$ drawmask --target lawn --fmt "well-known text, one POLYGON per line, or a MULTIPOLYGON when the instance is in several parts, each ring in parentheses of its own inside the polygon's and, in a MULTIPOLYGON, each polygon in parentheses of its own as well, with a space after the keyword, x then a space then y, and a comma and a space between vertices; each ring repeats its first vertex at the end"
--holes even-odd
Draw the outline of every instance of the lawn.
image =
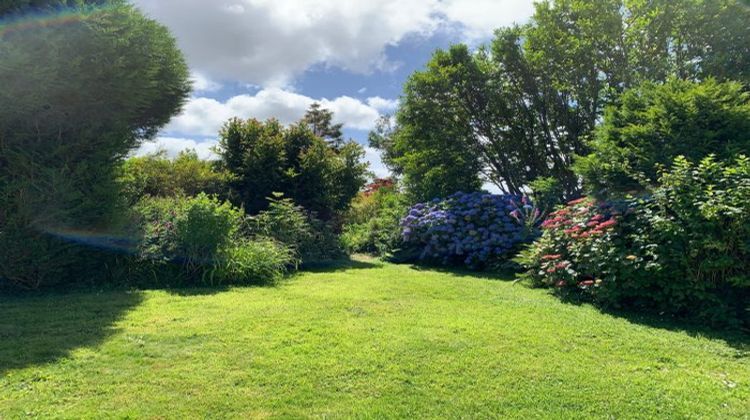
POLYGON ((562 303, 542 290, 535 290, 501 279, 468 274, 423 270, 362 260, 348 265, 302 273, 275 287, 237 288, 222 290, 107 292, 0 299, 0 417, 150 417, 167 418, 230 417, 492 417, 747 418, 750 411, 750 337, 740 334, 708 332, 647 318, 605 314, 589 306, 562 303))

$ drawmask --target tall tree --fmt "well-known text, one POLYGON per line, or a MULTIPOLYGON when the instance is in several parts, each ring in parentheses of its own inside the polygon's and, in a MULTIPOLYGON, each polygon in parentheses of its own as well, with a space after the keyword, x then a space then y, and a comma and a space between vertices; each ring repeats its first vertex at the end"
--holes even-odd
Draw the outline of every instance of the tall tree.
POLYGON ((386 162, 394 168, 395 172, 404 176, 403 183, 414 201, 423 201, 445 196, 456 191, 474 191, 482 188, 479 173, 482 169, 475 145, 471 141, 472 133, 468 115, 461 100, 456 95, 452 85, 457 79, 451 72, 457 68, 451 64, 452 53, 439 51, 428 65, 428 71, 414 73, 405 85, 401 108, 396 116, 396 130, 388 130, 388 120, 381 120, 381 132, 373 132, 370 138, 372 146, 385 149, 384 157, 386 162))
POLYGON ((539 2, 530 24, 500 29, 490 45, 473 52, 463 45, 436 52, 424 70, 414 73, 406 84, 395 127, 387 138, 375 132, 373 145, 383 148, 389 161, 407 180, 406 185, 428 182, 431 190, 455 190, 469 184, 468 180, 479 175, 509 193, 520 193, 535 179, 551 177, 558 179, 568 195, 577 194, 581 184, 571 168, 575 156, 589 153, 587 139, 600 120, 605 107, 613 103, 625 89, 649 80, 663 82, 670 77, 697 80, 714 77, 720 80, 738 80, 748 85, 750 78, 750 10, 735 0, 556 0, 539 2), (435 176, 424 182, 428 168, 435 176), (456 173, 461 173, 461 182, 456 182, 456 173))
POLYGON ((234 176, 233 190, 249 213, 256 213, 266 208, 273 193, 280 192, 308 210, 315 212, 324 220, 331 219, 335 214, 348 208, 351 201, 364 184, 368 165, 361 162, 364 152, 361 146, 353 142, 347 142, 336 148, 328 144, 311 130, 304 120, 289 127, 283 127, 277 120, 259 121, 254 119, 244 120, 235 118, 227 122, 220 134, 220 154, 222 167, 234 176))
POLYGON ((27 14, 48 11, 58 9, 79 7, 85 5, 101 5, 117 3, 123 4, 125 0, 0 0, 0 17, 12 15, 17 15, 22 16, 27 14))
POLYGON ((69 271, 86 265, 79 256, 85 251, 57 238, 70 231, 101 232, 109 230, 121 200, 115 180, 117 163, 144 139, 152 137, 180 109, 190 90, 187 67, 175 41, 165 27, 146 17, 131 6, 115 0, 104 7, 83 6, 66 9, 63 16, 54 8, 24 17, 16 15, 0 24, 0 114, 0 250, 0 280, 27 287, 74 280, 69 271), (23 19, 25 25, 15 26, 15 18, 23 19), (64 17, 63 24, 55 24, 57 17, 64 17))
POLYGON ((333 117, 334 115, 332 111, 322 108, 320 103, 315 102, 310 106, 302 120, 303 124, 306 124, 315 135, 326 140, 329 144, 335 148, 341 147, 344 143, 342 131, 343 124, 333 124, 333 117))

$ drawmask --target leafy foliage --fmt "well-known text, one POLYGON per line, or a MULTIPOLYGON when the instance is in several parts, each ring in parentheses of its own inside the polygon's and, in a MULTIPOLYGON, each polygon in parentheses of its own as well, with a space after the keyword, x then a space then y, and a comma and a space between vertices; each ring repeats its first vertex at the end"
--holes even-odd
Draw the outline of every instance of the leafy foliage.
POLYGON ((143 218, 144 236, 139 252, 140 256, 147 260, 168 262, 180 264, 188 277, 201 276, 205 265, 210 265, 218 259, 221 252, 231 246, 238 238, 244 222, 244 214, 227 202, 222 203, 204 194, 201 194, 194 198, 159 198, 147 199, 140 203, 138 209, 143 218))
POLYGON ((319 220, 312 214, 296 204, 290 198, 284 198, 282 193, 275 193, 268 199, 269 204, 266 210, 251 218, 250 223, 250 231, 256 235, 271 238, 289 247, 303 263, 309 263, 335 259, 344 256, 343 250, 332 223, 319 220))
POLYGON ((747 300, 750 295, 750 192, 750 159, 741 156, 732 164, 719 163, 712 156, 702 160, 700 164, 693 164, 683 157, 677 157, 672 169, 663 173, 659 184, 648 199, 630 199, 619 204, 597 203, 590 199, 579 200, 552 214, 542 225, 544 232, 541 239, 518 258, 528 269, 527 276, 537 286, 557 287, 565 295, 584 295, 605 306, 645 308, 660 312, 702 319, 714 323, 749 322, 747 300))
POLYGON ((539 209, 546 213, 553 211, 558 205, 563 203, 565 194, 563 187, 557 179, 552 177, 541 177, 530 182, 529 186, 534 203, 539 209))
POLYGON ((404 243, 419 250, 419 259, 446 264, 464 265, 470 268, 483 268, 500 263, 507 259, 520 244, 532 238, 535 232, 535 225, 540 215, 539 210, 534 208, 526 197, 480 193, 457 193, 445 199, 417 204, 411 208, 402 223, 404 243))
POLYGON ((273 240, 262 238, 258 238, 251 240, 241 240, 233 246, 226 249, 211 273, 209 281, 212 285, 223 284, 246 285, 269 283, 278 280, 288 273, 291 268, 296 266, 297 262, 293 250, 273 240))
POLYGON ((366 253, 381 256, 385 256, 394 252, 402 247, 401 220, 407 213, 408 207, 406 198, 393 183, 383 182, 371 186, 358 196, 347 214, 342 235, 342 240, 350 253, 366 253))
POLYGON ((130 203, 134 204, 146 196, 159 197, 180 196, 178 195, 195 196, 201 193, 220 196, 225 198, 229 198, 229 183, 233 178, 227 172, 220 170, 214 162, 199 159, 195 151, 186 151, 181 153, 174 159, 170 159, 163 153, 148 156, 128 158, 123 164, 118 179, 124 194, 130 203))
POLYGON ((711 156, 704 159, 698 164, 691 163, 683 157, 677 157, 672 169, 661 174, 659 187, 653 191, 652 202, 648 204, 651 242, 658 244, 659 263, 662 267, 662 274, 673 282, 678 281, 674 273, 681 273, 687 282, 685 286, 678 283, 670 289, 669 304, 689 308, 698 300, 703 304, 696 307, 712 316, 720 316, 722 311, 734 311, 747 317, 747 298, 750 292, 750 159, 740 155, 734 162, 721 163, 711 156), (732 304, 739 303, 746 306, 733 309, 732 304))
POLYGON ((588 154, 587 138, 595 128, 606 106, 616 103, 619 93, 645 81, 663 82, 672 77, 688 80, 704 80, 711 77, 750 83, 750 35, 746 23, 750 18, 750 10, 735 0, 659 0, 655 1, 617 0, 557 0, 538 2, 530 25, 499 29, 490 45, 472 52, 464 44, 435 52, 425 69, 414 73, 406 84, 395 126, 381 125, 371 137, 371 145, 385 150, 385 162, 403 175, 407 189, 422 200, 475 188, 481 176, 507 193, 522 194, 534 179, 554 177, 568 197, 579 193, 579 181, 571 168, 575 156, 588 154))
POLYGON ((247 235, 246 219, 243 210, 202 193, 193 198, 175 197, 145 199, 137 207, 141 220, 143 238, 139 246, 133 276, 150 285, 156 282, 155 286, 175 285, 256 284, 275 280, 286 271, 287 267, 295 265, 292 250, 270 239, 253 239, 247 235), (150 281, 149 274, 153 277, 154 281, 150 281), (159 282, 172 282, 163 285, 159 282))
POLYGON ((396 174, 403 175, 403 183, 413 202, 431 200, 437 197, 446 197, 458 191, 478 191, 482 184, 479 176, 482 166, 475 149, 470 141, 472 134, 467 114, 452 88, 453 80, 444 75, 452 69, 448 63, 452 57, 447 53, 438 51, 428 64, 426 71, 414 73, 405 84, 401 110, 396 114, 395 127, 389 119, 382 119, 377 128, 369 137, 370 146, 384 150, 384 161, 396 174))
MULTIPOLYGON (((12 284, 35 288, 80 279, 79 267, 103 267, 103 261, 92 260, 89 250, 61 239, 57 232, 81 231, 86 235, 101 235, 118 230, 122 200, 115 182, 115 164, 143 139, 153 136, 179 110, 189 91, 188 69, 168 30, 127 4, 113 2, 105 7, 92 7, 82 5, 68 10, 72 19, 64 25, 33 25, 17 30, 3 30, 14 21, 0 22, 0 86, 0 103, 10 105, 0 108, 0 241, 5 247, 0 276, 12 284)), ((56 12, 40 11, 38 22, 56 12)), ((96 271, 85 273, 87 277, 96 277, 96 271)), ((11 2, 13 7, 30 3, 11 2)))
MULTIPOLYGON (((598 202, 588 197, 572 201, 565 207, 551 213, 541 226, 543 234, 530 248, 520 253, 518 259, 528 270, 527 276, 535 286, 556 287, 565 292, 578 289, 587 290, 623 280, 623 273, 638 257, 629 253, 630 245, 623 245, 623 218, 628 217, 631 222, 633 209, 614 205, 606 202, 598 202)), ((626 273, 632 278, 633 272, 626 273)))
POLYGON ((220 135, 220 153, 222 167, 234 176, 233 189, 236 195, 249 213, 256 213, 267 208, 266 198, 277 192, 281 192, 306 209, 315 213, 324 220, 329 220, 337 213, 347 209, 352 199, 365 183, 366 167, 360 160, 364 153, 362 147, 353 142, 349 142, 336 149, 329 147, 323 139, 317 136, 303 123, 284 128, 276 119, 267 121, 231 119, 225 126, 220 135))
POLYGON ((676 80, 672 80, 662 85, 648 83, 624 93, 619 101, 619 106, 608 109, 602 126, 598 129, 596 140, 591 143, 593 153, 576 161, 576 170, 584 179, 589 190, 598 194, 615 194, 627 191, 642 191, 658 179, 658 169, 669 165, 678 156, 685 156, 688 160, 696 162, 711 154, 722 160, 729 159, 740 153, 750 151, 750 97, 741 84, 731 82, 721 83, 711 80, 700 83, 676 80))

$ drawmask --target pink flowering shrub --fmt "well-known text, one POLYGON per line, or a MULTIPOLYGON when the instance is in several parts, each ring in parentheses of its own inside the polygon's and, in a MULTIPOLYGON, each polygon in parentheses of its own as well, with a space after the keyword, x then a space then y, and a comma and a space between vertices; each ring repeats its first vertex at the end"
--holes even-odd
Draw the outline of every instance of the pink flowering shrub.
POLYGON ((723 163, 709 157, 695 165, 683 158, 676 159, 672 169, 662 172, 659 185, 655 186, 648 195, 616 202, 598 202, 589 198, 578 199, 550 214, 542 224, 542 236, 515 260, 527 269, 525 275, 536 287, 550 287, 562 296, 585 298, 605 307, 622 307, 696 319, 714 324, 750 324, 750 158, 738 157, 735 162, 723 163))
POLYGON ((527 270, 526 276, 538 287, 553 287, 562 294, 581 293, 594 297, 605 294, 607 286, 625 276, 632 276, 635 271, 646 268, 641 262, 647 261, 645 257, 632 254, 630 240, 621 227, 626 217, 632 220, 633 209, 626 206, 617 206, 611 203, 598 202, 588 197, 569 202, 565 207, 551 213, 541 226, 543 235, 535 244, 519 255, 518 260, 527 270))

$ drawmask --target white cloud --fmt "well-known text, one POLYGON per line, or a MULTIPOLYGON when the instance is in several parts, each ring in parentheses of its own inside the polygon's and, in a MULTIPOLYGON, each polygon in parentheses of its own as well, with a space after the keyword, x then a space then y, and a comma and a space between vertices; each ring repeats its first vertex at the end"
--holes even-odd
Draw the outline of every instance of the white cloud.
POLYGON ((365 155, 364 160, 370 164, 370 170, 374 173, 376 177, 381 178, 389 177, 390 173, 382 161, 381 154, 378 150, 370 147, 365 147, 365 155))
POLYGON ((348 96, 343 96, 333 99, 314 99, 310 97, 278 88, 268 88, 251 95, 245 94, 232 97, 225 102, 221 102, 215 99, 200 97, 190 99, 184 108, 182 113, 173 119, 164 131, 173 135, 191 136, 215 136, 226 121, 232 117, 265 119, 276 118, 286 125, 298 121, 313 102, 318 101, 325 108, 334 112, 334 119, 350 129, 369 130, 373 128, 382 111, 393 105, 394 101, 381 98, 370 98, 367 103, 348 96))
POLYGON ((209 77, 219 80, 230 80, 265 86, 287 86, 295 77, 314 65, 333 66, 359 73, 392 68, 385 55, 385 47, 396 45, 408 35, 428 36, 443 27, 460 27, 467 37, 474 38, 489 35, 494 28, 516 21, 524 21, 531 15, 532 0, 229 0, 134 0, 146 13, 170 27, 193 68, 209 77))
POLYGON ((220 90, 222 87, 222 85, 216 82, 197 72, 192 72, 190 79, 193 84, 193 90, 196 92, 214 92, 220 90))
POLYGON ((449 22, 453 22, 462 26, 464 30, 464 36, 471 39, 481 38, 491 35, 495 29, 513 24, 515 22, 521 23, 533 14, 533 2, 529 0, 443 0, 438 7, 439 11, 446 17, 449 22))
POLYGON ((387 99, 377 96, 375 97, 371 97, 367 99, 367 103, 370 107, 374 108, 382 113, 391 113, 397 109, 399 104, 399 101, 395 99, 387 99))
POLYGON ((144 143, 133 153, 137 156, 144 156, 164 151, 168 157, 176 157, 181 151, 188 150, 194 150, 197 154, 199 158, 206 160, 212 160, 217 158, 217 155, 213 152, 212 148, 218 144, 218 141, 214 139, 206 139, 202 141, 198 141, 190 139, 169 137, 158 137, 153 141, 144 143))

